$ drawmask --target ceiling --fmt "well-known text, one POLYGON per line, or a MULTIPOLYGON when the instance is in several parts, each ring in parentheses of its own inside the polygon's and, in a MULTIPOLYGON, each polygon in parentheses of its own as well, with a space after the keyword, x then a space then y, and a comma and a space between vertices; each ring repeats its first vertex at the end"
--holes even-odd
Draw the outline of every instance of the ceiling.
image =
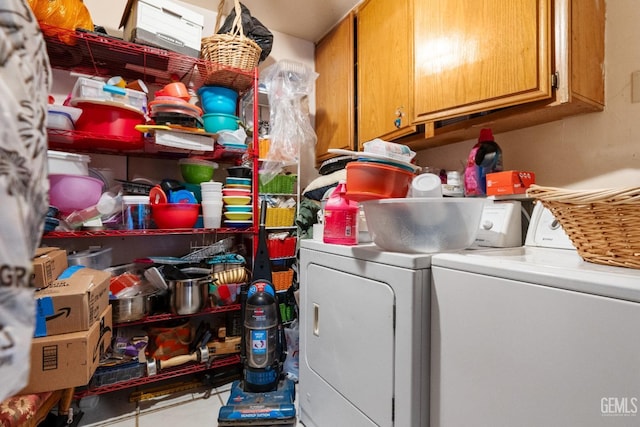
MULTIPOLYGON (((256 18, 269 29, 310 41, 316 42, 324 35, 352 9, 362 0, 243 0, 241 1, 250 11, 252 16, 256 18)), ((215 0, 182 0, 187 3, 210 10, 217 11, 219 2, 215 0)), ((225 0, 225 14, 233 7, 233 1, 225 0)))

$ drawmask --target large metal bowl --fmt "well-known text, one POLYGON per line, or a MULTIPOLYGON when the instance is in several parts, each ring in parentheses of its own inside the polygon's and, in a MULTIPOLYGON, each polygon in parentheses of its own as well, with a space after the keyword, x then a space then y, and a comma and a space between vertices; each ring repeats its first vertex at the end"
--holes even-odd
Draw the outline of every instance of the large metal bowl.
POLYGON ((368 230, 374 243, 382 249, 395 252, 414 253, 430 253, 459 250, 467 248, 472 245, 478 233, 482 212, 487 199, 479 198, 445 198, 396 198, 362 202, 368 230))

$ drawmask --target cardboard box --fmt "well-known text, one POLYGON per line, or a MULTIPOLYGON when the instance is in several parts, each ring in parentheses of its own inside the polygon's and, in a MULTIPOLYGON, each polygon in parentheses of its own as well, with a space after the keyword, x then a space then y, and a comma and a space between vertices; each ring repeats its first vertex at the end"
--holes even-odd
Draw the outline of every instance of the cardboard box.
POLYGON ((102 355, 109 348, 112 337, 112 317, 111 306, 107 306, 96 322, 86 331, 36 338, 32 339, 31 350, 31 364, 28 384, 19 394, 37 393, 87 385, 97 368, 102 355))
POLYGON ((198 58, 200 54, 204 16, 194 11, 177 4, 170 0, 128 0, 120 24, 123 29, 123 36, 125 41, 154 46, 173 51, 186 55, 198 58))
POLYGON ((49 285, 68 267, 67 255, 65 250, 55 247, 42 247, 36 249, 35 255, 32 263, 33 267, 31 285, 32 287, 41 288, 47 287, 49 285))
POLYGON ((39 337, 88 330, 94 322, 98 320, 101 314, 109 304, 109 294, 110 272, 88 268, 80 268, 68 277, 61 277, 46 288, 40 290, 35 293, 37 311, 35 337, 39 337))
POLYGON ((535 175, 533 172, 521 171, 504 171, 500 172, 490 173, 486 175, 486 192, 488 196, 497 195, 502 195, 523 194, 530 185, 535 184, 535 175))

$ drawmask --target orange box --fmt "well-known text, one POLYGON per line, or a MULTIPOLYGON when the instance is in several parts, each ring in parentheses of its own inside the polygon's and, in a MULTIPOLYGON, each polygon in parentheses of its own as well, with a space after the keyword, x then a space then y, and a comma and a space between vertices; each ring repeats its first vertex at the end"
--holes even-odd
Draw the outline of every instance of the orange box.
POLYGON ((486 192, 488 196, 497 195, 523 194, 530 185, 535 184, 535 173, 524 171, 505 171, 501 172, 497 172, 486 174, 486 192))

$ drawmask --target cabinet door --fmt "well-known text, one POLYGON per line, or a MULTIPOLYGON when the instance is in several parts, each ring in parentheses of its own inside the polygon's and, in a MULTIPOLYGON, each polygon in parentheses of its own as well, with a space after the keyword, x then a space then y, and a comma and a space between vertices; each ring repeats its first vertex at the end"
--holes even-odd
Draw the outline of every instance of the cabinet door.
POLYGON ((453 117, 551 98, 551 91, 550 46, 551 11, 550 0, 487 0, 480 2, 470 2, 466 0, 414 0, 414 46, 415 52, 414 75, 414 104, 416 121, 429 121, 453 117))
POLYGON ((412 54, 410 0, 369 0, 358 10, 357 17, 358 138, 359 145, 377 137, 390 140, 414 132, 415 128, 409 125, 412 120, 413 111, 412 106, 411 58, 412 54))
POLYGON ((326 152, 330 148, 353 149, 355 144, 354 101, 354 28, 353 16, 349 15, 316 45, 315 56, 315 67, 319 75, 316 81, 316 114, 315 119, 317 139, 316 152, 316 162, 321 162, 333 156, 326 152))

